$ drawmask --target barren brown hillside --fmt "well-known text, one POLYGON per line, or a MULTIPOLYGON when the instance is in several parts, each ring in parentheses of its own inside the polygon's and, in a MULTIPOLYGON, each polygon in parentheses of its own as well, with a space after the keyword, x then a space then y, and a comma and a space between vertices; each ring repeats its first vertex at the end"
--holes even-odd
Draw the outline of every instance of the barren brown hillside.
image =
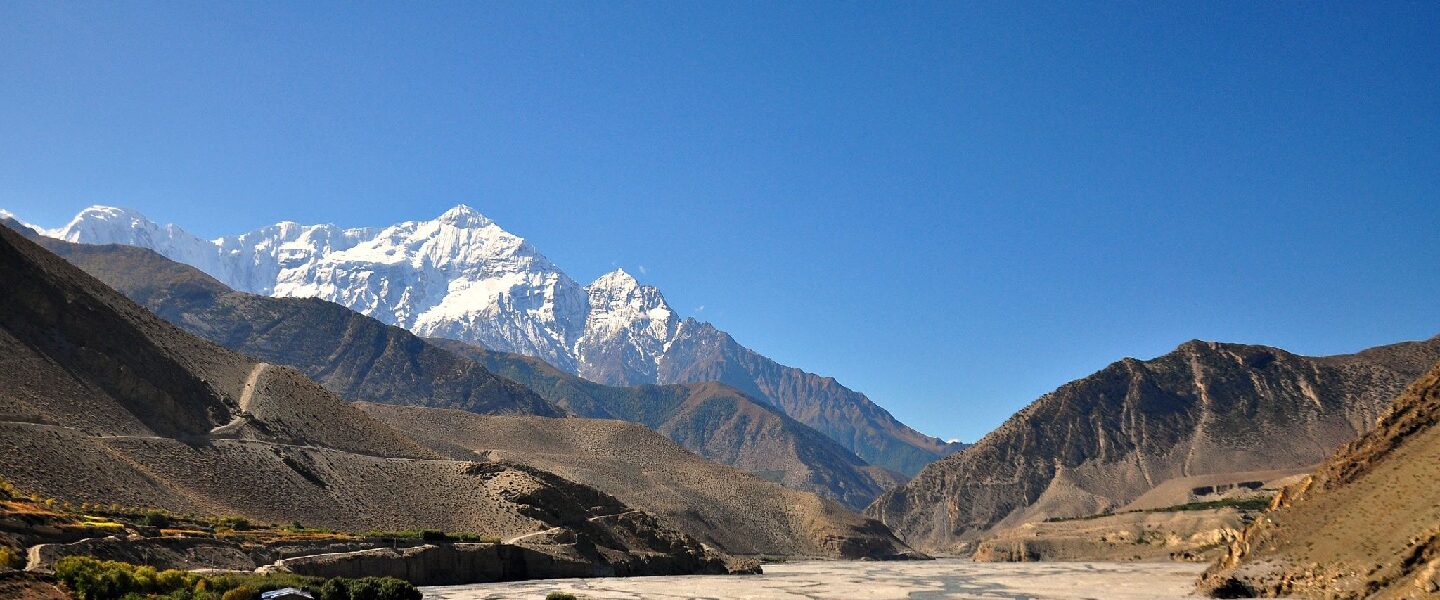
POLYGON ((663 523, 732 553, 860 558, 893 558, 905 555, 909 550, 882 525, 812 494, 789 489, 695 455, 648 428, 619 420, 566 419, 520 416, 484 416, 466 412, 364 403, 360 405, 368 414, 455 458, 482 456, 487 459, 523 463, 596 487, 628 504, 656 514, 663 523))
POLYGON ((1395 399, 1388 412, 1369 433, 1343 447, 1308 479, 1278 497, 1274 509, 1248 527, 1226 555, 1205 576, 1202 587, 1217 597, 1292 595, 1334 598, 1440 598, 1440 458, 1440 364, 1436 366, 1395 399))

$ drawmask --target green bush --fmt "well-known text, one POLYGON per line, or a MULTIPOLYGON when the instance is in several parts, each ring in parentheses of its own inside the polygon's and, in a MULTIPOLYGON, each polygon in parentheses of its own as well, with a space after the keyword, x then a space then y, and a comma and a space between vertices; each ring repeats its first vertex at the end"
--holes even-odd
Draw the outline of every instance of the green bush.
POLYGON ((237 516, 220 517, 217 521, 217 525, 237 531, 244 531, 251 528, 251 524, 246 518, 237 516))
POLYGON ((144 513, 141 520, 142 524, 146 526, 162 528, 170 525, 171 521, 170 517, 165 513, 161 511, 152 510, 144 513))
POLYGON ((563 592, 552 592, 546 595, 545 600, 580 600, 577 596, 571 593, 563 592))
POLYGON ((347 584, 350 600, 380 600, 380 588, 376 579, 369 577, 348 581, 347 584))
POLYGON ((407 581, 390 577, 384 577, 378 579, 379 591, 379 600, 422 600, 422 595, 416 587, 407 581))
POLYGON ((316 600, 349 600, 350 596, 346 584, 345 580, 338 578, 333 578, 326 581, 321 587, 316 600))
POLYGON ((229 590, 224 593, 221 600, 257 600, 260 593, 257 589, 249 586, 241 586, 229 590))
POLYGON ((407 581, 390 577, 366 577, 357 579, 348 579, 335 578, 327 581, 321 587, 317 600, 421 600, 422 595, 416 587, 407 581))

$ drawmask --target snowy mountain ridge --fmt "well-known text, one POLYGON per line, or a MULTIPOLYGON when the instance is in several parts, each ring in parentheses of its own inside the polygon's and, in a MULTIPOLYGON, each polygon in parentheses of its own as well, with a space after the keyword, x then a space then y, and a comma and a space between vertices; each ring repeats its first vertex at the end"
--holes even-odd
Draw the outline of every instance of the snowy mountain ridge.
POLYGON ((196 267, 237 290, 281 297, 317 297, 426 337, 442 337, 540 358, 561 369, 607 385, 630 385, 721 381, 775 405, 841 443, 870 462, 907 474, 957 448, 904 426, 864 396, 827 379, 778 364, 742 346, 713 326, 677 315, 658 289, 642 284, 621 268, 601 276, 587 286, 577 283, 527 241, 507 231, 471 207, 460 204, 431 220, 402 222, 384 228, 350 228, 282 222, 237 235, 205 241, 175 225, 157 225, 136 211, 106 206, 89 206, 63 227, 40 232, 72 243, 137 245, 196 267))
POLYGON ((622 269, 601 276, 589 286, 579 285, 524 239, 505 230, 471 207, 461 204, 428 221, 407 221, 387 227, 343 229, 331 224, 305 225, 286 221, 235 236, 204 240, 175 225, 158 225, 134 210, 105 206, 87 207, 63 227, 42 231, 49 236, 77 243, 131 245, 149 248, 171 259, 192 265, 239 291, 285 297, 317 297, 427 337, 445 337, 541 358, 563 369, 587 377, 586 353, 604 352, 605 344, 625 344, 629 374, 610 377, 608 382, 654 381, 657 363, 675 332, 679 320, 657 289, 642 285, 622 269))

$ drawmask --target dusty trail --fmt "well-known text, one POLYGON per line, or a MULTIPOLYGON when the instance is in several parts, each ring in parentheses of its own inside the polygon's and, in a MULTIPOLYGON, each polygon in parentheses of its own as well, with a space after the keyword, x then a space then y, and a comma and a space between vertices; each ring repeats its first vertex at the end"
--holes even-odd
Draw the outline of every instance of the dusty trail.
POLYGON ((230 434, 239 429, 246 421, 248 409, 260 377, 264 370, 269 367, 269 363, 261 362, 255 364, 245 381, 238 403, 239 407, 239 412, 230 423, 213 428, 209 434, 213 436, 230 434))

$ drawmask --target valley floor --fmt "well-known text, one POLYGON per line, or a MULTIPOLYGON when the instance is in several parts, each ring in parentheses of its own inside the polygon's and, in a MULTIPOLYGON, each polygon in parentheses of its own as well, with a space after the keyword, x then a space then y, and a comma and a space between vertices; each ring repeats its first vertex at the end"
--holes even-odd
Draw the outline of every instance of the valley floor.
POLYGON ((1111 600, 1157 600, 1191 598, 1197 578, 1206 565, 1187 563, 977 563, 959 558, 930 561, 873 562, 837 561, 811 561, 764 565, 765 575, 608 578, 529 581, 461 586, 422 588, 427 600, 480 600, 545 597, 550 592, 570 592, 584 599, 775 599, 779 600, 882 599, 997 599, 1076 600, 1096 598, 1111 600))

